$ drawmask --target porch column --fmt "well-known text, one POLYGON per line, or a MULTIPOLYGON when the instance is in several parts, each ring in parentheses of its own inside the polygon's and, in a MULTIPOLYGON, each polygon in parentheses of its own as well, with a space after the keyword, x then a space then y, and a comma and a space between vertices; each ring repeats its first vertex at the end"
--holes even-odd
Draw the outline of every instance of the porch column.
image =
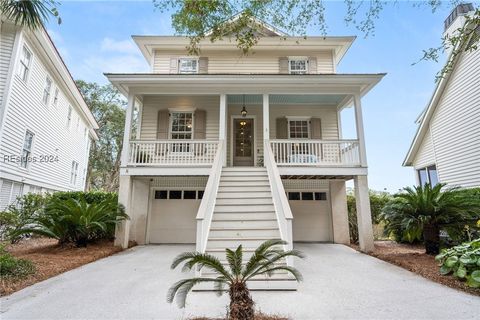
POLYGON ((348 217, 347 198, 345 181, 337 180, 331 180, 329 184, 330 188, 330 194, 332 215, 333 233, 333 237, 334 243, 350 244, 349 224, 348 217))
POLYGON ((135 100, 135 96, 130 92, 128 96, 128 103, 126 113, 125 125, 124 130, 123 147, 121 157, 121 166, 123 167, 127 166, 129 154, 130 144, 129 145, 130 140, 132 124, 132 120, 133 116, 135 100))
POLYGON ((370 252, 374 251, 374 241, 372 223, 368 184, 367 176, 364 175, 360 176, 354 176, 354 181, 355 195, 356 203, 357 221, 359 238, 359 242, 360 250, 366 252, 370 252))
MULTIPOLYGON (((132 195, 132 180, 131 176, 127 175, 121 175, 119 179, 119 185, 118 200, 121 205, 123 205, 128 216, 132 219, 131 205, 132 195)), ((116 225, 114 245, 119 246, 123 248, 128 248, 129 237, 131 220, 125 220, 116 225)))
POLYGON ((357 138, 359 142, 360 159, 360 163, 362 167, 367 167, 366 149, 364 133, 363 118, 361 102, 360 94, 356 92, 353 96, 355 115, 356 128, 357 138))
POLYGON ((146 242, 146 237, 147 219, 149 203, 150 188, 150 184, 149 180, 133 179, 132 185, 133 189, 133 194, 131 202, 130 229, 130 239, 136 241, 138 245, 144 245, 146 242))
POLYGON ((223 152, 222 156, 223 160, 222 159, 223 167, 227 165, 226 161, 227 161, 226 132, 227 116, 226 117, 227 99, 227 95, 225 94, 221 94, 220 97, 219 118, 219 140, 223 142, 224 146, 223 147, 223 152))
POLYGON ((269 94, 263 94, 263 140, 268 140, 270 139, 269 130, 269 94))

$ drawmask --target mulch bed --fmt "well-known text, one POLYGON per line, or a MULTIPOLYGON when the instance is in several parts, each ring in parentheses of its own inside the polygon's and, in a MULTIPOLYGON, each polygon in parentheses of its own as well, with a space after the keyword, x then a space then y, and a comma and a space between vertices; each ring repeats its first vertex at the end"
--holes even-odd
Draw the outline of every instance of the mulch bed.
POLYGON ((108 256, 123 250, 119 247, 113 246, 113 241, 101 241, 90 244, 84 248, 77 248, 71 245, 67 246, 59 246, 56 240, 45 238, 34 238, 25 240, 15 244, 8 244, 5 249, 16 257, 27 259, 33 262, 36 268, 36 272, 32 275, 20 280, 6 279, 1 278, 0 285, 0 296, 5 296, 31 285, 70 270, 108 256))
MULTIPOLYGON (((258 313, 254 315, 254 320, 289 320, 288 318, 274 315, 267 315, 262 313, 258 313)), ((195 317, 197 318, 192 318, 188 320, 226 320, 226 318, 219 318, 213 319, 215 318, 195 317)))
MULTIPOLYGON (((415 273, 425 278, 452 288, 466 292, 470 294, 480 296, 480 289, 470 288, 462 281, 450 275, 445 276, 440 274, 438 265, 433 256, 426 254, 423 245, 417 245, 401 244, 391 241, 375 241, 375 252, 370 254, 370 255, 403 268, 415 273)), ((351 246, 358 250, 358 246, 351 246)))

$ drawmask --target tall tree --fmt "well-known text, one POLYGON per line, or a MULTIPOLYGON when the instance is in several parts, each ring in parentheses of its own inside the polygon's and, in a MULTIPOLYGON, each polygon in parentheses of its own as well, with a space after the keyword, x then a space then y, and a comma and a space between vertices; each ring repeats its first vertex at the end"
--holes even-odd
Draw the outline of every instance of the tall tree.
POLYGON ((61 23, 61 19, 57 7, 60 4, 54 0, 0 0, 0 13, 10 20, 11 20, 17 25, 34 30, 39 28, 52 17, 56 18, 59 24, 61 23))
MULTIPOLYGON (((326 20, 327 11, 326 0, 245 0, 241 1, 229 0, 153 0, 154 6, 162 12, 172 12, 172 26, 178 34, 185 35, 190 38, 189 51, 197 55, 200 49, 199 45, 202 40, 208 38, 212 43, 225 37, 234 35, 238 48, 247 54, 258 41, 261 33, 257 32, 263 26, 256 24, 251 24, 251 19, 257 17, 293 35, 306 37, 306 31, 308 26, 315 26, 322 34, 326 35, 328 27, 326 20), (239 13, 234 23, 224 23, 231 22, 231 17, 239 13)), ((345 14, 344 19, 347 25, 352 25, 366 37, 374 35, 376 21, 380 19, 383 10, 388 6, 396 5, 398 1, 368 0, 343 0, 345 6, 344 10, 345 14)), ((472 16, 467 17, 468 22, 465 27, 458 29, 455 35, 442 38, 442 44, 437 47, 424 50, 423 55, 419 61, 432 60, 437 61, 446 48, 453 48, 453 56, 457 55, 463 51, 477 49, 478 38, 480 37, 480 10, 477 9, 472 16), (474 45, 468 45, 473 40, 474 45)), ((434 12, 443 5, 454 7, 462 1, 456 0, 450 1, 431 0, 427 1, 411 2, 415 7, 428 6, 434 12)), ((439 78, 450 71, 453 65, 453 58, 452 63, 448 63, 439 73, 439 78)))
POLYGON ((99 140, 93 143, 91 149, 90 154, 89 167, 87 171, 87 189, 99 189, 107 191, 117 191, 119 183, 120 157, 122 152, 126 102, 117 89, 110 85, 106 85, 102 86, 95 83, 89 83, 78 79, 77 84, 88 106, 92 112, 99 125, 99 130, 98 132, 99 140))

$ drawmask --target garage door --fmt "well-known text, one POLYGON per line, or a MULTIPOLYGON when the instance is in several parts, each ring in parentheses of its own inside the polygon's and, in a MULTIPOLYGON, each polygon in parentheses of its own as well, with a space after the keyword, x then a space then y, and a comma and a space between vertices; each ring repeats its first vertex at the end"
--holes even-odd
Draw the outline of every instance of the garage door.
POLYGON ((332 231, 331 212, 327 192, 317 191, 289 191, 288 194, 289 202, 293 216, 293 241, 329 242, 333 241, 332 231))
POLYGON ((203 193, 203 191, 187 190, 155 190, 150 212, 148 226, 148 235, 149 243, 157 244, 178 243, 195 243, 196 239, 196 217, 203 193))

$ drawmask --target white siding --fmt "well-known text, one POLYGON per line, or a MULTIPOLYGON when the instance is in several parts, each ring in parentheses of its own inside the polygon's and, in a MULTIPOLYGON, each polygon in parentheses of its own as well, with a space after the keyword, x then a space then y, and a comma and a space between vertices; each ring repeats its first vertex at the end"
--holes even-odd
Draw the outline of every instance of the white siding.
POLYGON ((6 86, 12 52, 15 40, 15 36, 16 32, 13 26, 6 24, 2 23, 0 32, 0 118, 3 113, 1 109, 3 105, 4 95, 6 90, 6 86))
MULTIPOLYGON (((317 73, 334 73, 334 68, 333 55, 331 51, 304 51, 300 50, 293 52, 270 52, 252 53, 248 55, 242 55, 236 52, 228 51, 217 53, 202 52, 201 56, 208 57, 208 73, 213 74, 223 74, 227 73, 240 74, 257 73, 274 74, 279 73, 279 58, 283 56, 313 56, 317 58, 317 73)), ((171 57, 175 57, 186 56, 186 52, 173 51, 169 52, 161 51, 156 50, 154 59, 153 68, 153 73, 170 73, 170 61, 171 57)))
POLYGON ((430 131, 428 131, 425 136, 417 152, 417 154, 413 164, 415 168, 416 169, 423 168, 427 166, 435 164, 435 155, 430 131))
POLYGON ((31 162, 28 169, 20 168, 18 161, 8 161, 2 164, 1 173, 10 179, 20 181, 54 190, 84 190, 84 177, 83 173, 88 161, 87 148, 89 138, 83 133, 87 122, 82 117, 77 128, 77 120, 79 116, 78 106, 68 99, 64 88, 60 87, 59 97, 57 106, 52 105, 54 90, 61 83, 57 72, 50 69, 42 56, 43 52, 38 52, 30 43, 29 39, 24 35, 24 39, 33 55, 28 79, 26 83, 15 74, 12 78, 11 89, 5 115, 5 120, 0 147, 0 157, 9 156, 20 156, 24 140, 26 129, 34 133, 32 156, 37 158, 37 162, 31 162), (47 73, 53 81, 50 99, 48 105, 43 104, 42 97, 47 73), (79 163, 76 185, 70 184, 71 165, 73 160, 79 163), (66 128, 67 118, 67 111, 70 104, 73 108, 72 117, 70 128, 66 128), (58 157, 58 162, 40 162, 40 156, 51 156, 58 157))

